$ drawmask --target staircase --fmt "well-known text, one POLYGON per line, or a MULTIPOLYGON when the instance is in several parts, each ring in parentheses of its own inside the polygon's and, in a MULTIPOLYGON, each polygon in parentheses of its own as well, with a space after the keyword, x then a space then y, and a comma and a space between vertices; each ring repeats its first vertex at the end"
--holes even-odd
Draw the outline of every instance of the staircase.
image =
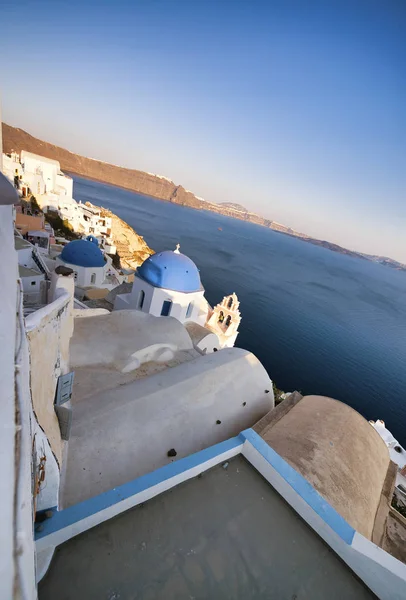
POLYGON ((32 257, 35 263, 39 269, 45 276, 46 280, 50 280, 51 274, 46 264, 39 253, 35 248, 32 252, 32 257))

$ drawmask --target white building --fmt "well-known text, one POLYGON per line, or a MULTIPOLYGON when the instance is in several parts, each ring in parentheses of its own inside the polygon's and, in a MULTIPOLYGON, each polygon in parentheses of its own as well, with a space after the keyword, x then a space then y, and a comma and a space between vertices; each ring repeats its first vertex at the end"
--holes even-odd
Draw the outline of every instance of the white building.
POLYGON ((56 193, 57 189, 57 176, 60 171, 60 165, 58 161, 28 152, 23 150, 21 153, 21 161, 24 171, 24 178, 27 182, 33 194, 37 194, 56 193))
POLYGON ((136 309, 155 316, 173 316, 182 323, 192 321, 201 325, 205 324, 208 310, 208 306, 204 296, 204 289, 201 283, 198 269, 192 260, 179 252, 179 245, 175 251, 165 251, 149 256, 138 269, 135 276, 131 293, 116 296, 114 309, 136 309))
POLYGON ((37 248, 28 241, 16 235, 14 239, 16 252, 18 256, 19 274, 22 283, 23 293, 24 305, 39 305, 46 303, 47 291, 47 280, 50 274, 46 265, 42 259, 37 248))
POLYGON ((77 203, 73 198, 59 196, 58 212, 63 220, 67 220, 75 232, 82 234, 86 236, 91 235, 97 238, 102 248, 110 254, 116 254, 116 248, 111 237, 112 225, 112 221, 111 217, 105 216, 100 209, 88 204, 77 203))
POLYGON ((63 249, 61 253, 56 259, 56 264, 65 266, 71 268, 74 272, 75 284, 82 287, 94 286, 95 287, 102 287, 106 277, 107 262, 97 243, 86 239, 70 241, 63 249))
POLYGON ((59 170, 56 176, 56 190, 60 195, 61 197, 65 196, 68 198, 73 198, 73 179, 59 170))
POLYGON ((148 257, 136 272, 131 293, 117 295, 114 306, 114 310, 127 309, 135 309, 156 316, 173 316, 187 327, 196 349, 205 354, 226 347, 233 347, 238 333, 238 329, 241 319, 238 299, 235 294, 224 297, 222 302, 212 310, 204 296, 204 289, 201 282, 198 268, 192 260, 179 252, 179 244, 175 251, 164 251, 148 257))
POLYGON ((385 443, 389 451, 391 461, 397 465, 397 469, 395 495, 400 504, 406 507, 406 451, 394 437, 391 432, 387 429, 383 420, 377 420, 375 423, 372 419, 370 423, 378 433, 385 443))

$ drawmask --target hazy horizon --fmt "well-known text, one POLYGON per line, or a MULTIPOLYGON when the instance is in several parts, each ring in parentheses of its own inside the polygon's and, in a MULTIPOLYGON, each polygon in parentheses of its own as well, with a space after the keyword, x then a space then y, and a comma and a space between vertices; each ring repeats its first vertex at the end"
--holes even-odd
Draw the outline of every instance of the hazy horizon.
POLYGON ((4 23, 9 25, 0 40, 4 61, 2 99, 4 121, 35 136, 91 158, 168 177, 209 202, 237 202, 252 211, 310 235, 365 253, 384 255, 406 263, 405 225, 406 221, 406 74, 406 4, 393 0, 384 3, 360 0, 323 3, 316 0, 273 2, 201 2, 165 1, 101 3, 96 6, 75 0, 67 5, 25 1, 0 8, 4 23))

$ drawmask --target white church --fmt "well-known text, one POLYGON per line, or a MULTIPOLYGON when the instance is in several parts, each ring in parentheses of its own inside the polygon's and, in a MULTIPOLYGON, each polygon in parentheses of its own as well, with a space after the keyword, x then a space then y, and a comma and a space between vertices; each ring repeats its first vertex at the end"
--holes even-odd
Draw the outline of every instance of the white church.
POLYGON ((204 296, 205 291, 201 282, 198 268, 190 258, 180 252, 179 243, 174 251, 169 250, 157 253, 147 258, 137 270, 131 292, 126 294, 116 295, 114 310, 133 309, 158 317, 173 317, 184 324, 198 349, 205 352, 215 351, 221 348, 234 346, 241 318, 238 308, 239 304, 237 296, 233 294, 224 298, 222 302, 212 309, 204 296))

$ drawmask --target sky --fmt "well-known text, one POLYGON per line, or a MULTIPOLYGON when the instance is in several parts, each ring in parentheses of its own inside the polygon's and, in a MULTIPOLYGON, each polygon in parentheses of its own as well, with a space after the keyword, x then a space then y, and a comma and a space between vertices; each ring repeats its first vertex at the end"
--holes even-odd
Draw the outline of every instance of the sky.
POLYGON ((5 0, 0 7, 1 97, 3 120, 36 136, 92 158, 167 176, 210 202, 237 202, 264 216, 314 236, 363 252, 386 255, 406 263, 406 2, 402 0, 139 0, 106 2, 5 0))

